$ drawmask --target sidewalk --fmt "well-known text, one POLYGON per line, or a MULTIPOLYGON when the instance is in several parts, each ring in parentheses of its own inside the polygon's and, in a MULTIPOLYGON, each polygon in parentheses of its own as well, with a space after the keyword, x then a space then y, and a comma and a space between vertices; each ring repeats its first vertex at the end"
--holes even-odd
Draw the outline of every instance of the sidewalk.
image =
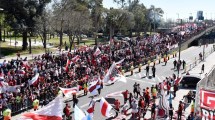
MULTIPOLYGON (((192 74, 196 74, 194 75, 198 74, 202 76, 200 77, 204 77, 204 75, 210 71, 213 67, 215 64, 214 60, 215 56, 215 52, 214 52, 208 56, 205 60, 199 63, 197 63, 197 66, 196 66, 188 72, 192 75, 192 74), (201 69, 203 63, 205 65, 205 69, 203 74, 199 74, 201 73, 201 69)), ((176 92, 176 96, 173 100, 172 98, 172 103, 174 110, 173 120, 176 120, 177 116, 177 114, 178 113, 174 112, 178 110, 179 101, 183 101, 184 103, 183 98, 186 94, 187 95, 190 90, 191 89, 180 89, 176 92)), ((182 120, 184 120, 189 116, 191 108, 191 104, 187 104, 186 108, 182 115, 182 120)), ((149 107, 145 116, 145 119, 150 119, 151 117, 150 107, 149 107)), ((131 115, 129 115, 125 117, 127 118, 125 119, 130 119, 131 117, 131 115)), ((159 100, 159 99, 156 99, 156 103, 158 106, 159 100)), ((131 113, 131 109, 129 109, 128 113, 131 113)), ((170 96, 165 97, 168 99, 169 97, 170 96)), ((143 120, 143 118, 140 119, 143 120)), ((129 71, 128 73, 130 73, 129 71)), ((173 98, 173 95, 172 96, 173 98)))

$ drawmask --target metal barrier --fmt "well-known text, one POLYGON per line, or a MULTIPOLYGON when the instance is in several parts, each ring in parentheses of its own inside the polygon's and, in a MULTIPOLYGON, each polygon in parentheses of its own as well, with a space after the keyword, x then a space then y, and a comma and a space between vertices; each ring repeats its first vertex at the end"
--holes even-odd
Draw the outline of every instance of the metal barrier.
MULTIPOLYGON (((30 99, 23 100, 19 102, 15 101, 15 100, 8 103, 6 107, 9 107, 7 108, 11 109, 12 113, 12 116, 19 114, 25 111, 28 111, 33 108, 33 101, 29 98, 30 99)), ((55 97, 55 95, 51 95, 48 99, 40 99, 40 105, 45 105, 49 102, 53 100, 55 97), (44 104, 42 103, 46 100, 48 100, 46 104, 44 104)), ((1 109, 0 112, 0 120, 3 119, 3 109, 1 109)))

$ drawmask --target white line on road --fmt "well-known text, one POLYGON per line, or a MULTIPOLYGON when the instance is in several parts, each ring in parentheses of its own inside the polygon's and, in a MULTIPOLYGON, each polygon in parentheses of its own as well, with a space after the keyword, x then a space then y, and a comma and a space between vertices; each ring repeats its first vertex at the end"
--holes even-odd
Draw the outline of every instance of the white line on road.
POLYGON ((126 78, 128 79, 136 81, 141 82, 152 84, 156 84, 153 82, 152 82, 141 80, 136 79, 132 78, 126 78))
POLYGON ((156 75, 156 77, 157 77, 159 82, 161 82, 163 81, 159 78, 160 77, 156 75))
POLYGON ((151 80, 156 81, 154 77, 151 78, 153 79, 151 80))
POLYGON ((167 79, 163 76, 161 76, 163 80, 167 79))
POLYGON ((141 73, 138 73, 138 77, 141 78, 141 73))

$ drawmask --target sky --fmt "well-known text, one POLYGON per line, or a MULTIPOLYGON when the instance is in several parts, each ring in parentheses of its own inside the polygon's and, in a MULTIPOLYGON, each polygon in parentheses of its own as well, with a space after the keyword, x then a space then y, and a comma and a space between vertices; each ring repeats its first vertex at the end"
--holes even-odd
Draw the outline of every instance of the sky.
MULTIPOLYGON (((144 3, 144 5, 148 8, 151 6, 149 5, 154 5, 155 7, 159 7, 163 9, 164 13, 163 18, 165 20, 170 18, 174 20, 178 19, 178 17, 181 19, 187 19, 191 14, 195 19, 197 15, 197 11, 203 11, 203 16, 208 19, 215 19, 215 0, 140 0, 140 3, 144 3)), ((113 7, 115 8, 120 7, 115 3, 112 1, 114 0, 103 0, 103 4, 105 8, 108 8, 113 7)))

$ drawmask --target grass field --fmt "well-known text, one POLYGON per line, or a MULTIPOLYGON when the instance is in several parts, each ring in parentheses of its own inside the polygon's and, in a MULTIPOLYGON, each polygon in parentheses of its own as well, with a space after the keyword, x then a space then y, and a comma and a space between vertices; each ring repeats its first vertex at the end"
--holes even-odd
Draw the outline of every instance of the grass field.
MULTIPOLYGON (((29 50, 27 50, 23 51, 21 46, 16 46, 18 47, 12 46, 9 45, 9 41, 5 41, 7 42, 1 42, 0 49, 0 54, 4 56, 16 56, 16 53, 19 52, 20 52, 21 55, 24 55, 29 54, 29 50)), ((45 52, 45 48, 44 50, 43 46, 32 46, 32 54, 36 54, 43 53, 45 52)), ((48 40, 47 39, 47 43, 52 43, 55 49, 56 48, 59 46, 60 40, 59 42, 59 37, 54 37, 56 38, 52 38, 48 40)), ((80 42, 80 45, 94 45, 95 43, 95 42, 94 38, 87 38, 89 39, 85 39, 80 42)), ((68 46, 69 46, 69 38, 65 36, 63 38, 63 45, 62 47, 64 50, 65 46, 65 41, 68 46)), ((16 39, 19 43, 20 42, 22 41, 22 37, 16 37, 16 39)), ((39 36, 37 39, 36 37, 36 41, 38 41, 42 42, 42 41, 39 36)), ((99 39, 98 38, 98 42, 106 42, 105 40, 99 39)), ((15 37, 11 37, 11 40, 14 41, 15 39, 15 37)), ((53 51, 53 48, 49 48, 49 51, 53 51)), ((34 42, 34 38, 31 38, 32 42, 34 42)), ((7 40, 10 40, 10 36, 9 38, 6 37, 7 40)), ((75 43, 77 44, 77 42, 75 39, 75 43)))

